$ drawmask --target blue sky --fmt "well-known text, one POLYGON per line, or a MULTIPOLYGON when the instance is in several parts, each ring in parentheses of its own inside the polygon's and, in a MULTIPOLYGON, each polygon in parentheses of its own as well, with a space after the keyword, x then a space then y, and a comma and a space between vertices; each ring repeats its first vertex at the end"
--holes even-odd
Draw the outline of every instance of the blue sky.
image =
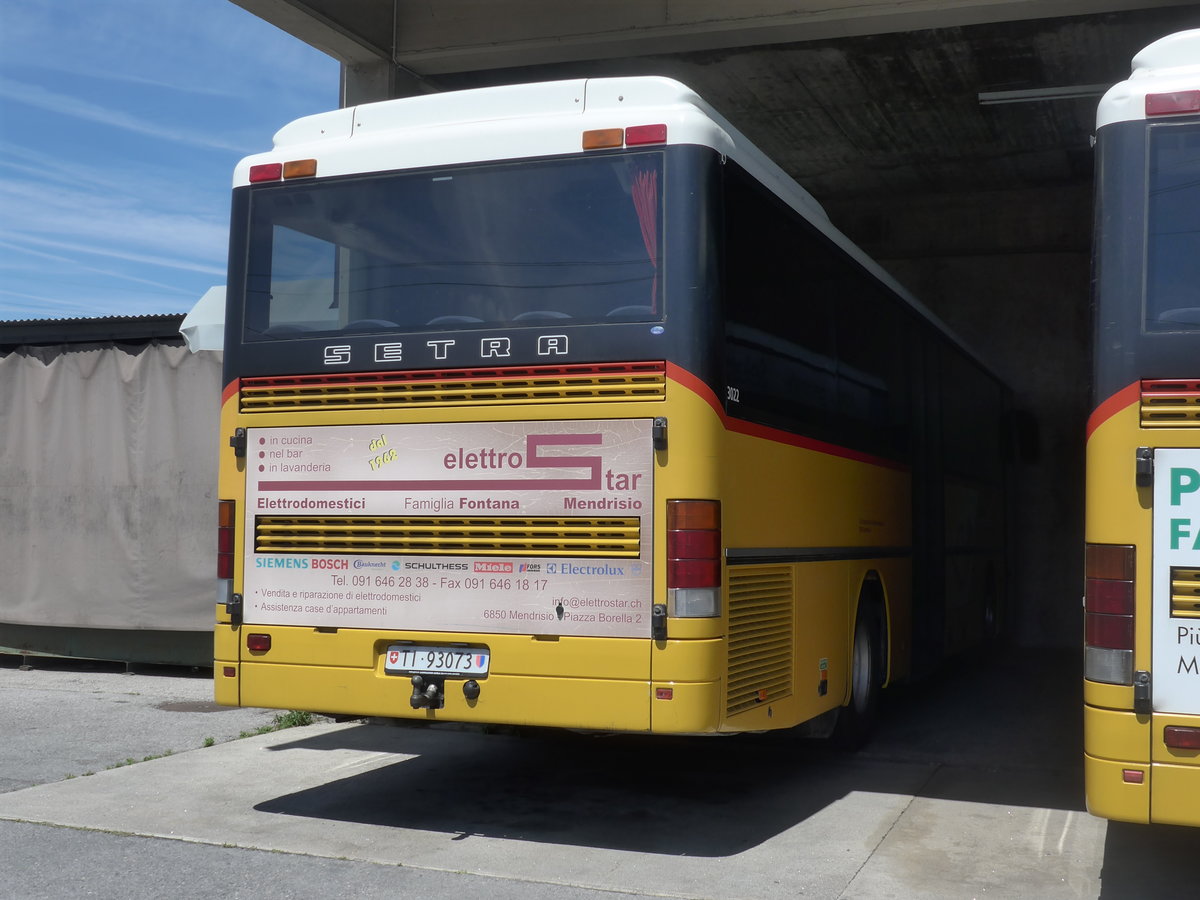
POLYGON ((233 167, 241 156, 270 149, 273 132, 292 119, 338 106, 338 63, 225 0, 4 0, 0 10, 0 320, 172 313, 186 312, 208 287, 224 283, 230 185, 233 167))

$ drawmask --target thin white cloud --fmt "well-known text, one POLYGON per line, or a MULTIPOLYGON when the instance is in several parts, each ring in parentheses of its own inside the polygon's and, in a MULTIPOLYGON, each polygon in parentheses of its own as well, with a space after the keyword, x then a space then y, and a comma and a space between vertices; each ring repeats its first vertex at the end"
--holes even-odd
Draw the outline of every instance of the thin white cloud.
POLYGON ((337 61, 292 37, 227 0, 113 0, 88 4, 86 15, 79 15, 79 0, 4 0, 4 30, 0 35, 0 57, 9 68, 31 69, 81 78, 150 86, 189 94, 247 98, 247 88, 260 95, 265 87, 274 95, 312 96, 325 93, 336 103, 337 61), (54 47, 58 52, 46 53, 44 47, 54 47))
POLYGON ((62 115, 160 139, 194 146, 242 153, 245 149, 215 135, 184 130, 142 119, 120 110, 97 105, 75 97, 51 91, 34 84, 29 84, 0 76, 0 100, 27 105, 62 115))
MULTIPOLYGON (((112 259, 151 265, 166 268, 223 276, 227 271, 222 267, 193 262, 188 260, 137 253, 115 247, 40 238, 0 230, 0 244, 13 249, 34 252, 28 245, 81 253, 112 259)), ((169 286, 145 279, 134 278, 108 270, 105 274, 124 277, 165 288, 169 286)))
POLYGON ((82 291, 72 299, 0 290, 0 321, 31 319, 85 318, 115 315, 130 316, 185 312, 193 306, 196 298, 182 300, 157 293, 123 290, 82 291))
POLYGON ((15 292, 0 289, 0 297, 5 298, 0 319, 8 320, 26 318, 86 317, 95 315, 99 304, 95 299, 91 301, 15 292))
MULTIPOLYGON (((178 285, 164 283, 122 271, 87 264, 73 257, 41 251, 28 246, 22 246, 20 242, 11 243, 0 238, 0 247, 14 251, 22 257, 33 257, 58 263, 61 268, 54 270, 58 273, 72 270, 104 276, 128 283, 141 284, 174 294, 190 296, 192 292, 178 285)), ((46 275, 44 266, 31 266, 22 268, 19 263, 0 266, 7 271, 32 271, 44 279, 46 275)))
POLYGON ((91 186, 0 177, 0 231, 21 237, 81 241, 90 245, 119 246, 144 258, 186 258, 208 270, 225 257, 228 233, 223 204, 190 202, 186 196, 176 197, 152 184, 133 184, 129 190, 95 189, 91 186))
MULTIPOLYGON (((203 210, 222 222, 228 203, 232 164, 216 166, 209 160, 195 172, 182 171, 169 156, 158 162, 108 157, 87 162, 81 162, 0 140, 0 184, 5 183, 4 169, 21 177, 17 180, 37 185, 47 183, 94 195, 104 194, 115 197, 137 198, 149 207, 162 207, 167 201, 173 209, 203 210)), ((0 207, 0 221, 7 217, 6 211, 0 207)))

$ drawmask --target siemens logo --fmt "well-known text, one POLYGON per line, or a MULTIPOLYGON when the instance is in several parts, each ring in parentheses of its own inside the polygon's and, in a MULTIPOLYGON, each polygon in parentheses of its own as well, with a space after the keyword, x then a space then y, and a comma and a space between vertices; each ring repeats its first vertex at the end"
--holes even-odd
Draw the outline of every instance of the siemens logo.
POLYGON ((295 558, 291 557, 279 558, 267 558, 259 557, 255 559, 255 568, 267 568, 344 570, 349 568, 349 560, 336 558, 295 558))

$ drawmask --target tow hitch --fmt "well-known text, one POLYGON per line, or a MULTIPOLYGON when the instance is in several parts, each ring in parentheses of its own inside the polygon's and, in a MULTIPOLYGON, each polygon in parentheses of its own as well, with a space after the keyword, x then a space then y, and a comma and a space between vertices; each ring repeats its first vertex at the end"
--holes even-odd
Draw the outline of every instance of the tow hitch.
POLYGON ((433 676, 412 675, 411 681, 413 688, 413 692, 410 698, 410 704, 413 709, 440 709, 444 707, 444 679, 433 676))

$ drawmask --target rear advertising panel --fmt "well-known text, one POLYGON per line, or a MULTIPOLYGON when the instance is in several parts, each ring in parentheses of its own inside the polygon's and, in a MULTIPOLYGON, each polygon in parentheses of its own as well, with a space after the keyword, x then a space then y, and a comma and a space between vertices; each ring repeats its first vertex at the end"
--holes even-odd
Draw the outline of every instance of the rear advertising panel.
POLYGON ((452 631, 645 638, 650 635, 653 483, 652 419, 259 428, 248 430, 244 619, 247 624, 427 631, 452 631))
POLYGON ((1153 575, 1153 682, 1153 706, 1156 712, 1200 715, 1200 596, 1196 592, 1200 587, 1200 449, 1158 449, 1155 453, 1153 575))

